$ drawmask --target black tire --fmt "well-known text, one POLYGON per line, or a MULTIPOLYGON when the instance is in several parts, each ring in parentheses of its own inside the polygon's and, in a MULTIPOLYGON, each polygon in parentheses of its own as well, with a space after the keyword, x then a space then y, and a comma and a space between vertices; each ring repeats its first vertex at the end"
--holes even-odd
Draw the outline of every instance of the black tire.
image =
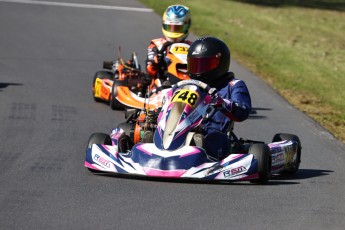
POLYGON ((302 150, 301 142, 298 136, 292 134, 282 133, 277 133, 273 138, 272 142, 278 142, 287 140, 289 141, 293 141, 297 143, 297 155, 295 160, 291 166, 283 171, 283 173, 292 174, 296 173, 298 170, 300 165, 301 159, 301 148, 302 150))
POLYGON ((118 77, 118 73, 115 73, 113 81, 115 82, 113 82, 112 91, 110 97, 110 106, 112 110, 120 110, 124 108, 124 106, 116 99, 117 93, 116 89, 117 85, 118 77))
POLYGON ((253 154, 254 158, 258 160, 258 171, 259 177, 260 178, 249 181, 252 183, 257 183, 264 184, 268 182, 270 178, 271 172, 271 153, 269 148, 268 145, 260 143, 256 143, 252 145, 251 145, 249 149, 249 154, 253 154))
MULTIPOLYGON (((94 144, 100 144, 111 145, 112 143, 110 136, 106 134, 102 133, 93 133, 90 137, 88 141, 87 149, 91 147, 94 144)), ((91 172, 94 173, 98 173, 99 171, 90 168, 86 168, 91 172)))
POLYGON ((112 80, 113 78, 113 73, 111 71, 103 70, 99 70, 101 71, 97 71, 94 76, 93 81, 92 89, 93 97, 96 102, 99 102, 104 101, 102 99, 95 97, 95 91, 94 93, 96 78, 105 79, 107 79, 112 80))
POLYGON ((93 133, 90 137, 88 141, 88 145, 87 148, 89 148, 94 144, 99 144, 112 145, 112 141, 109 135, 108 134, 100 133, 93 133))

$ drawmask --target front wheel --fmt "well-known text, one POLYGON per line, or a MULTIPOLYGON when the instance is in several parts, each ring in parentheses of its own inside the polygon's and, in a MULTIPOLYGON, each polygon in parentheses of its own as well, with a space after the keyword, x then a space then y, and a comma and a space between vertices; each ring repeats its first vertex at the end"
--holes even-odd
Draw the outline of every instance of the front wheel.
POLYGON ((112 86, 112 90, 110 98, 110 106, 112 110, 116 110, 123 109, 123 105, 116 99, 117 93, 117 85, 118 77, 118 73, 115 73, 114 78, 113 84, 112 86))
POLYGON ((87 149, 92 147, 93 144, 97 144, 112 145, 112 141, 109 135, 108 134, 100 133, 93 133, 90 137, 88 141, 87 149))
MULTIPOLYGON (((88 141, 87 150, 92 147, 93 144, 99 144, 112 145, 112 141, 109 135, 102 133, 93 133, 90 137, 88 141)), ((95 173, 99 172, 98 171, 90 168, 87 168, 90 172, 95 173)))
POLYGON ((249 150, 249 154, 252 154, 257 161, 257 168, 259 176, 259 178, 250 181, 250 182, 264 184, 268 182, 270 178, 271 172, 270 173, 271 167, 271 153, 269 148, 267 144, 257 143, 250 146, 249 150))
POLYGON ((301 146, 301 142, 298 136, 291 134, 281 133, 277 133, 273 138, 272 142, 289 141, 295 142, 296 144, 296 157, 294 161, 289 164, 289 166, 282 172, 289 174, 293 174, 297 172, 299 168, 301 160, 301 151, 302 147, 301 146))

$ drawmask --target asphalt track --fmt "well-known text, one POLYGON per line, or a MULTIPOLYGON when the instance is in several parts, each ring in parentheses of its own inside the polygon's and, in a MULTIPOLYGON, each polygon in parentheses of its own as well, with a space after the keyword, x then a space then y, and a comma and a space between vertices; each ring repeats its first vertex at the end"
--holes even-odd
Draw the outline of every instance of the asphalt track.
POLYGON ((246 81, 250 90, 254 108, 249 120, 236 125, 237 133, 242 137, 270 142, 275 133, 282 132, 293 133, 300 137, 303 147, 301 168, 295 176, 275 176, 268 185, 253 185, 246 182, 227 184, 186 183, 129 179, 92 175, 83 167, 86 143, 92 132, 108 132, 118 123, 124 120, 123 112, 110 110, 107 105, 94 102, 91 95, 91 85, 93 73, 100 68, 103 60, 114 60, 116 47, 121 45, 125 57, 135 50, 143 64, 147 43, 153 38, 161 36, 160 25, 160 16, 150 12, 133 10, 146 7, 133 0, 94 0, 82 1, 74 0, 75 6, 58 4, 54 1, 41 3, 32 0, 30 4, 0 1, 0 229, 313 229, 344 229, 345 224, 344 161, 345 147, 311 119, 291 106, 257 77, 233 61, 231 68, 238 77, 246 81), (103 8, 92 7, 92 4, 110 6, 103 8), (117 7, 131 7, 124 10, 117 7))

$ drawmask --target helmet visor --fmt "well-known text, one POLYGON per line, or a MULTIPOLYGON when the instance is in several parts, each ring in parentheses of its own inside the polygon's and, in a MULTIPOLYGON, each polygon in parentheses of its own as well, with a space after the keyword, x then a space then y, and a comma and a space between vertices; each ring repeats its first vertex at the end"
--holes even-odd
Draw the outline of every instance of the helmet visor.
POLYGON ((213 55, 215 56, 205 57, 188 57, 187 61, 187 65, 188 71, 190 74, 198 74, 206 72, 211 70, 219 66, 220 62, 220 55, 213 55))
POLYGON ((166 24, 163 23, 163 29, 169 32, 180 33, 184 33, 188 31, 189 25, 187 24, 182 25, 166 24))

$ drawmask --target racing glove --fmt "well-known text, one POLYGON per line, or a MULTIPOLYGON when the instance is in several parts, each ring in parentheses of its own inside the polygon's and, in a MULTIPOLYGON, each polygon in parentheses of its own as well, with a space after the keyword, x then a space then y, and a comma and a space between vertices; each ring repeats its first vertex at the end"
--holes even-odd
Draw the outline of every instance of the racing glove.
POLYGON ((208 93, 211 95, 212 99, 211 104, 214 108, 218 109, 222 112, 227 116, 229 117, 231 116, 232 102, 231 100, 225 99, 220 96, 215 88, 211 88, 208 93))
POLYGON ((234 101, 230 99, 225 99, 220 96, 217 92, 216 89, 211 88, 210 90, 212 94, 211 95, 212 99, 211 104, 215 109, 220 111, 231 120, 239 122, 244 120, 248 118, 250 109, 244 104, 240 102, 234 101))
POLYGON ((157 75, 157 73, 160 73, 160 75, 164 75, 164 73, 167 69, 167 64, 163 56, 159 57, 160 54, 158 54, 154 56, 153 59, 149 60, 147 60, 147 71, 149 74, 149 75, 153 77, 157 75))

